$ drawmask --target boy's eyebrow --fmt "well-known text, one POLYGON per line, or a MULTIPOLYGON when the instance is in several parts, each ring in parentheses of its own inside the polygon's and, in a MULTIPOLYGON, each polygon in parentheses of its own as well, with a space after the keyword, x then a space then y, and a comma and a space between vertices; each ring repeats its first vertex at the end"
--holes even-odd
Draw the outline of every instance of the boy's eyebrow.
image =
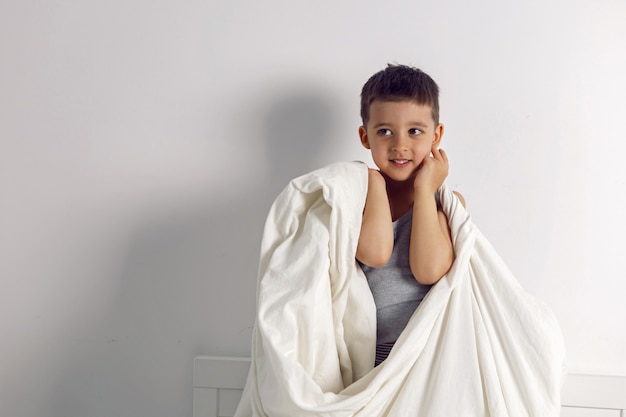
MULTIPOLYGON (((415 121, 407 123, 412 126, 418 126, 424 128, 428 128, 428 124, 425 123, 420 121, 415 121)), ((391 123, 383 122, 379 122, 373 126, 373 128, 377 128, 385 126, 389 126, 393 125, 391 123)))

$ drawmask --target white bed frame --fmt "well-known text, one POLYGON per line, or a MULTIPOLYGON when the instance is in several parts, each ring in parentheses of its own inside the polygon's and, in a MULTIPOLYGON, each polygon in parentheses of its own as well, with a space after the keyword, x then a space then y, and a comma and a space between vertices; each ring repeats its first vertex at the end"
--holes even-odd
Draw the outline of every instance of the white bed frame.
MULTIPOLYGON (((194 359, 193 390, 193 417, 232 417, 240 398, 242 390, 246 380, 250 363, 250 358, 206 356, 199 356, 194 359)), ((571 374, 567 378, 562 393, 562 408, 561 417, 626 417, 626 377, 593 375, 571 374)))

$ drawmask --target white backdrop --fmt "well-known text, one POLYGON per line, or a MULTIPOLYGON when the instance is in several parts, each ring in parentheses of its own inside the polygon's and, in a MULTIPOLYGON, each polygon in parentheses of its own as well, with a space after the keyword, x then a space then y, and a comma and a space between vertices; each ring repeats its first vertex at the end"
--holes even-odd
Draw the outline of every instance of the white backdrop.
POLYGON ((268 1, 0 0, 0 414, 4 417, 191 416, 191 360, 197 354, 248 355, 253 321, 257 256, 264 218, 272 200, 290 178, 335 160, 370 159, 357 140, 359 90, 368 77, 391 61, 415 65, 429 73, 440 83, 444 143, 452 163, 449 183, 465 195, 472 216, 528 290, 550 303, 561 322, 572 371, 626 375, 626 327, 624 249, 626 200, 623 120, 626 109, 626 3, 613 0, 499 2, 356 1, 320 2, 268 1))

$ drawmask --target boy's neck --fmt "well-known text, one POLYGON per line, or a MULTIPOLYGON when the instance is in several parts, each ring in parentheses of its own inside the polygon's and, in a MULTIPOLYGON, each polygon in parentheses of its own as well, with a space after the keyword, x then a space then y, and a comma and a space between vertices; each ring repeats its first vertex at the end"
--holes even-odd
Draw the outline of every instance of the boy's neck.
POLYGON ((412 208, 414 199, 414 192, 413 181, 412 179, 408 181, 398 182, 387 180, 387 193, 391 210, 392 220, 395 221, 406 213, 412 208))

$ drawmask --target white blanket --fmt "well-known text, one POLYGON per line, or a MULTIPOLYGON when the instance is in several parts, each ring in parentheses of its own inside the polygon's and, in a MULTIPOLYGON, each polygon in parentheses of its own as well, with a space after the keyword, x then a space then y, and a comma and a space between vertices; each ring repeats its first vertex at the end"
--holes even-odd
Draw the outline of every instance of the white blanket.
POLYGON ((430 291, 412 317, 386 361, 374 369, 376 329, 375 305, 364 275, 354 260, 367 188, 367 167, 362 162, 334 164, 293 180, 275 201, 268 216, 262 243, 257 294, 257 315, 252 344, 252 365, 236 417, 259 416, 279 417, 346 416, 429 416, 523 416, 546 417, 559 415, 561 382, 564 368, 564 350, 559 326, 550 310, 522 289, 500 258, 474 224, 454 194, 444 185, 439 191, 441 204, 449 220, 456 258, 451 270, 430 291))

